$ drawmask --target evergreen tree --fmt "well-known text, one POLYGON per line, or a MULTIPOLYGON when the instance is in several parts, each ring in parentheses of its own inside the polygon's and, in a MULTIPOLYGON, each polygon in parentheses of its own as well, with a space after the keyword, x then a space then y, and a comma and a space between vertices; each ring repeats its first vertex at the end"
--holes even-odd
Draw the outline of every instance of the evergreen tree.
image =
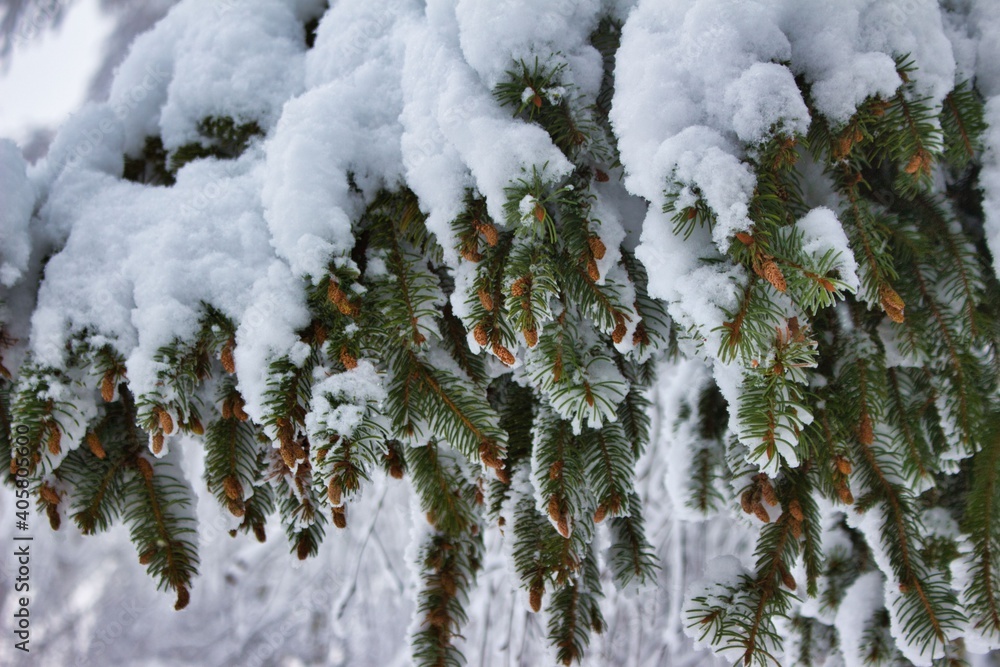
POLYGON ((581 661, 593 634, 603 632, 602 573, 623 589, 656 581, 636 469, 643 457, 671 456, 671 495, 691 520, 723 514, 755 536, 754 561, 716 560, 689 590, 683 614, 689 634, 740 664, 818 664, 839 653, 848 664, 955 664, 1000 646, 1000 353, 1000 289, 991 252, 998 215, 982 202, 996 196, 996 138, 988 140, 989 72, 932 62, 935 51, 910 39, 925 24, 974 34, 978 8, 926 1, 898 32, 877 33, 884 6, 854 11, 879 38, 853 27, 840 32, 871 77, 855 86, 808 47, 819 29, 789 3, 643 2, 630 13, 618 3, 548 9, 530 30, 531 2, 500 9, 441 9, 384 4, 260 1, 215 6, 183 3, 133 47, 106 103, 79 115, 58 138, 47 160, 28 170, 10 149, 0 154, 5 193, 0 384, 0 453, 13 461, 6 481, 26 479, 55 530, 66 518, 87 535, 124 522, 143 566, 182 610, 198 591, 193 485, 204 483, 242 532, 264 542, 267 517, 277 514, 298 559, 315 556, 333 531, 352 529, 351 507, 378 474, 409 483, 427 520, 413 535, 416 598, 411 643, 415 665, 463 665, 462 634, 489 533, 500 534, 530 609, 541 613, 557 661, 581 661), (700 369, 671 412, 670 443, 652 433, 649 387, 684 367, 700 369), (284 66, 305 69, 288 83, 229 40, 248 40, 284 66), (184 479, 178 448, 204 446, 205 480, 184 479), (166 69, 142 100, 133 101, 136 83, 153 66, 166 69), (191 54, 216 78, 200 78, 191 54), (842 614, 864 629, 853 637, 842 614))

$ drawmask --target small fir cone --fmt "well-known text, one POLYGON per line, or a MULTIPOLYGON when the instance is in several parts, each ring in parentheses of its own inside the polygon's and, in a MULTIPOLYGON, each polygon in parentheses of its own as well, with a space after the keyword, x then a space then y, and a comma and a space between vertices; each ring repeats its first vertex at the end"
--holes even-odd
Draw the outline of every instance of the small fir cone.
POLYGON ((41 497, 48 505, 58 505, 60 501, 60 497, 58 493, 54 488, 47 484, 42 484, 39 491, 41 497))
POLYGON ((643 322, 641 320, 637 325, 632 338, 632 342, 634 346, 648 345, 650 341, 646 328, 643 322))
POLYGON ((796 591, 797 585, 795 579, 785 567, 782 564, 780 567, 780 572, 782 580, 783 585, 788 589, 792 591, 796 591))
POLYGON ((529 603, 532 611, 536 613, 540 611, 544 593, 544 585, 536 584, 531 587, 529 594, 529 603))
POLYGON ((46 510, 46 514, 50 524, 50 528, 55 531, 59 529, 61 525, 61 518, 57 505, 47 505, 46 510))
POLYGON ((57 424, 53 422, 48 422, 47 428, 49 433, 47 441, 47 446, 50 453, 55 456, 61 454, 61 432, 57 424))
POLYGON ((328 485, 328 497, 332 506, 335 508, 342 506, 342 487, 338 479, 332 477, 328 485))
POLYGON ((592 257, 587 262, 587 275, 590 281, 596 283, 600 278, 600 273, 596 262, 592 257))
POLYGON ((484 289, 480 289, 478 292, 478 296, 481 304, 484 309, 488 312, 492 312, 494 308, 494 302, 492 298, 488 292, 484 289))
POLYGON ((87 433, 86 438, 86 442, 91 453, 96 457, 102 460, 106 458, 106 452, 100 440, 95 432, 92 431, 87 433))
POLYGON ((313 337, 315 342, 320 345, 324 345, 328 337, 328 330, 324 325, 317 320, 313 322, 313 337))
POLYGON ((396 479, 402 479, 404 475, 404 467, 400 456, 393 445, 389 445, 388 449, 385 455, 385 460, 389 468, 390 476, 396 479))
POLYGON ((503 464, 499 457, 500 451, 496 444, 491 441, 485 440, 480 443, 479 450, 480 459, 487 468, 498 469, 503 467, 503 464))
POLYGON ((538 342, 538 335, 537 330, 532 328, 533 329, 526 329, 522 331, 525 341, 526 345, 530 348, 534 348, 538 342))
POLYGON ((493 247, 497 245, 499 237, 497 228, 490 223, 484 223, 476 220, 476 228, 483 236, 489 246, 493 247))
POLYGON ((515 362, 515 357, 508 349, 499 343, 495 343, 492 347, 493 353, 507 366, 513 366, 515 362))
POLYGON ((232 500, 243 500, 243 487, 239 480, 234 475, 228 475, 223 480, 223 487, 226 497, 232 500))
POLYGON ((451 620, 447 612, 446 608, 439 607, 429 611, 426 617, 426 622, 432 627, 438 628, 442 630, 446 630, 450 624, 451 620))
POLYGON ((136 467, 139 473, 147 482, 152 480, 154 472, 152 466, 148 460, 140 456, 136 458, 136 467))
POLYGON ((788 510, 791 515, 796 520, 800 522, 804 521, 804 514, 801 507, 800 503, 796 498, 790 501, 788 506, 788 510))
POLYGON ((297 558, 301 561, 306 560, 310 554, 310 541, 304 535, 299 537, 296 546, 296 552, 297 558))
POLYGON ((627 327, 625 323, 624 318, 621 314, 616 314, 615 321, 616 319, 616 325, 611 335, 612 339, 615 344, 621 343, 627 332, 627 327))
POLYGON ((327 292, 328 300, 339 307, 347 301, 346 294, 340 289, 339 285, 335 280, 331 279, 329 283, 327 292))
POLYGON ((266 543, 266 533, 264 525, 265 524, 259 523, 252 524, 252 529, 255 536, 259 543, 266 543))
POLYGON ((600 237, 595 235, 588 238, 587 242, 594 259, 598 260, 602 260, 606 253, 606 247, 600 237))
POLYGON ((762 277, 766 280, 779 292, 785 292, 787 289, 787 284, 783 274, 777 264, 773 259, 767 259, 762 266, 762 277))
POLYGON ((852 505, 854 502, 854 497, 852 493, 846 484, 843 484, 837 487, 837 492, 840 499, 845 505, 852 505))
POLYGON ((837 454, 834 459, 835 466, 838 471, 842 474, 847 475, 851 474, 852 470, 852 465, 850 461, 846 458, 837 454))
POLYGON ((343 508, 335 508, 332 514, 333 522, 335 526, 339 529, 345 529, 347 526, 346 514, 343 508))
POLYGON ((155 548, 150 548, 141 553, 139 557, 139 563, 142 565, 147 565, 152 562, 158 550, 154 547, 155 548))
POLYGON ((356 368, 358 364, 357 359, 348 350, 346 346, 342 346, 340 351, 339 358, 341 363, 346 370, 352 370, 356 368))
POLYGON ((475 246, 470 247, 463 247, 461 254, 464 259, 472 263, 477 263, 482 260, 482 255, 475 246))
POLYGON ((294 470, 297 465, 297 460, 291 446, 286 445, 283 443, 279 448, 279 453, 286 467, 290 470, 294 470))
POLYGON ((841 135, 838 140, 836 148, 834 152, 834 157, 839 160, 845 158, 851 151, 855 142, 855 133, 848 131, 841 135))
POLYGON ((184 585, 180 585, 177 589, 177 598, 174 607, 177 612, 187 607, 190 601, 190 593, 184 585))
POLYGON ((528 291, 530 283, 530 279, 526 276, 522 276, 514 281, 511 286, 511 295, 515 297, 520 297, 525 295, 528 291))
POLYGON ((113 401, 115 392, 115 372, 109 369, 103 376, 101 386, 101 394, 102 398, 105 402, 109 402, 113 401))
POLYGON ((907 173, 918 177, 922 175, 930 175, 931 171, 932 161, 931 155, 921 147, 911 158, 907 164, 904 170, 907 173))
POLYGON ((606 517, 608 509, 604 504, 599 504, 595 511, 593 519, 595 524, 601 523, 606 517))
POLYGON ((564 465, 562 460, 558 460, 553 462, 549 470, 549 478, 552 480, 557 480, 561 478, 564 465))
POLYGON ((769 506, 777 506, 779 502, 776 492, 765 474, 760 474, 759 481, 762 498, 769 506))
POLYGON ((547 505, 547 512, 550 519, 554 522, 558 522, 562 516, 560 500, 556 495, 551 495, 547 505))
POLYGON ((880 303, 887 315, 893 322, 898 323, 905 321, 905 303, 895 290, 886 283, 879 288, 880 303))
POLYGON ((504 467, 505 468, 499 468, 495 470, 495 474, 500 482, 506 485, 509 485, 511 480, 508 470, 504 467))
POLYGON ((609 175, 605 172, 599 169, 595 169, 595 180, 602 183, 609 181, 609 175))
MULTIPOLYGON (((544 207, 540 203, 536 203, 534 210, 534 215, 538 222, 544 222, 546 215, 546 211, 544 207)), ((536 106, 540 106, 540 103, 536 105, 536 106)), ((541 99, 536 96, 536 99, 541 99)))
POLYGON ((232 407, 232 413, 239 421, 244 422, 248 420, 249 416, 244 410, 245 401, 243 400, 242 396, 238 396, 233 400, 232 407))
POLYGON ((245 516, 245 506, 242 500, 227 499, 227 507, 229 511, 234 517, 241 518, 245 516))
POLYGON ((170 435, 174 429, 174 425, 173 418, 167 410, 159 406, 156 410, 160 429, 164 435, 170 435))
POLYGON ((752 514, 754 510, 754 502, 752 489, 747 489, 741 494, 740 499, 741 507, 744 513, 748 514, 752 514))
POLYGON ((473 336, 476 341, 481 347, 485 347, 488 342, 488 336, 485 324, 481 322, 473 329, 473 336))
POLYGON ((871 446, 874 441, 874 432, 871 418, 867 411, 864 411, 858 428, 858 436, 860 443, 866 446, 871 446))
POLYGON ((766 524, 770 522, 770 517, 766 509, 762 503, 758 502, 753 507, 753 514, 761 521, 766 524))
POLYGON ((306 452, 304 448, 299 441, 293 441, 291 445, 291 452, 297 461, 305 461, 306 457, 306 452))
POLYGON ((802 535, 802 522, 797 520, 793 516, 789 521, 789 527, 791 532, 793 536, 796 540, 800 539, 802 535))
POLYGON ((221 414, 223 419, 229 419, 233 418, 232 402, 231 398, 226 398, 223 402, 221 410, 221 414))
POLYGON ((151 444, 151 450, 154 455, 158 456, 162 453, 164 445, 164 437, 162 433, 157 432, 152 435, 151 444))
POLYGON ((569 539, 571 535, 570 527, 569 526, 568 521, 565 515, 560 515, 560 516, 556 523, 557 530, 564 539, 569 539))
POLYGON ((440 579, 440 584, 441 588, 449 597, 453 597, 456 593, 457 589, 453 575, 448 570, 441 572, 440 579))
POLYGON ((188 427, 191 432, 196 435, 204 435, 204 427, 202 423, 199 418, 195 416, 191 416, 188 423, 188 427))
POLYGON ((235 373, 235 364, 233 350, 235 343, 234 339, 230 338, 226 342, 221 350, 220 359, 221 364, 226 373, 231 375, 235 373))

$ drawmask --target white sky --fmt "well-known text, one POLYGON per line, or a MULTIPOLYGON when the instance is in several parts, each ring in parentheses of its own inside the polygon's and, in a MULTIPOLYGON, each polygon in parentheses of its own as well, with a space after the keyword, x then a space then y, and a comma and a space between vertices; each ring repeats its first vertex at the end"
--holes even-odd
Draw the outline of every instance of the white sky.
POLYGON ((28 137, 32 129, 58 126, 85 101, 87 88, 91 77, 100 65, 102 44, 112 29, 112 23, 100 13, 97 0, 79 0, 71 5, 58 31, 45 31, 16 44, 6 70, 0 70, 0 136, 22 142, 28 137))

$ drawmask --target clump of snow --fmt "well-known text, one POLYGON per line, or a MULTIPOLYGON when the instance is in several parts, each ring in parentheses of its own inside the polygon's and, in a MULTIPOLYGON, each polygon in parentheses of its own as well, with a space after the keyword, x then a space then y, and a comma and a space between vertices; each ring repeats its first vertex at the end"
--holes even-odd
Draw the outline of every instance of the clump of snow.
POLYGON ((160 115, 160 135, 168 150, 199 139, 197 124, 208 116, 229 116, 240 122, 257 122, 264 130, 272 127, 280 115, 284 101, 303 89, 305 44, 302 24, 282 0, 245 0, 229 4, 225 12, 206 12, 202 2, 181 3, 154 31, 163 30, 173 47, 174 62, 166 100, 160 115), (174 22, 183 23, 184 29, 176 32, 171 29, 174 22))
POLYGON ((844 667, 863 667, 870 664, 863 643, 865 633, 873 626, 873 616, 884 606, 883 591, 884 582, 882 574, 878 570, 867 572, 859 576, 847 590, 839 606, 834 622, 840 643, 840 647, 844 662, 844 667))
POLYGON ((792 136, 806 133, 809 125, 809 114, 793 75, 786 67, 773 63, 755 63, 745 70, 725 91, 725 103, 731 111, 731 126, 741 141, 751 145, 762 142, 774 131, 792 136))
POLYGON ((514 62, 523 61, 531 65, 537 55, 542 62, 550 62, 555 53, 577 64, 588 61, 592 75, 596 68, 598 82, 601 65, 599 55, 588 43, 588 38, 604 12, 600 0, 565 1, 539 3, 528 0, 503 0, 499 2, 484 3, 473 0, 459 0, 454 10, 463 57, 471 65, 488 88, 492 88, 503 79, 514 62))
POLYGON ((356 367, 343 372, 333 374, 314 383, 312 391, 313 398, 310 411, 306 417, 306 426, 310 434, 317 434, 327 431, 347 437, 351 436, 360 424, 369 405, 379 406, 386 397, 386 392, 382 384, 380 376, 372 362, 361 358, 356 367))
POLYGON ((836 267, 839 279, 845 283, 849 290, 856 292, 861 285, 857 273, 858 266, 843 228, 833 211, 825 207, 819 207, 813 209, 796 222, 796 228, 803 233, 802 251, 818 258, 831 251, 837 255, 836 267))

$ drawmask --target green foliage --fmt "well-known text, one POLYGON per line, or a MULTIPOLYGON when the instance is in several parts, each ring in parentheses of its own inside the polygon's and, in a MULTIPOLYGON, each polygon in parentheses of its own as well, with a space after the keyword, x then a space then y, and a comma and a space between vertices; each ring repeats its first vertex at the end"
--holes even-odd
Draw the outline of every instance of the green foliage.
MULTIPOLYGON (((600 90, 587 95, 565 81, 565 58, 517 63, 492 93, 515 118, 543 129, 573 165, 568 174, 554 178, 547 165, 534 165, 509 183, 499 203, 470 188, 444 239, 431 233, 416 194, 395 182, 366 193, 352 177, 354 248, 329 258, 324 272, 300 281, 310 321, 295 332, 297 351, 267 358, 263 402, 249 416, 234 355, 239 324, 206 302, 195 330, 156 351, 156 386, 134 398, 123 357, 109 346, 91 349, 85 332, 76 332, 59 369, 27 361, 14 384, 0 365, 0 455, 10 456, 12 428, 25 428, 34 491, 56 526, 63 497, 76 527, 90 535, 123 521, 151 575, 185 607, 197 568, 191 493, 164 441, 181 434, 205 443, 205 483, 219 504, 263 542, 265 522, 276 513, 298 558, 316 556, 329 524, 346 529, 350 509, 380 471, 409 483, 420 502, 417 599, 412 654, 417 665, 464 665, 460 648, 469 594, 482 563, 487 520, 501 530, 532 611, 547 610, 547 634, 560 663, 580 661, 593 635, 604 630, 597 545, 607 542, 610 577, 622 590, 653 581, 657 567, 647 535, 635 471, 652 436, 649 390, 659 361, 680 356, 679 333, 634 254, 635 238, 598 199, 620 166, 608 117, 621 25, 606 17, 590 36, 604 66, 600 90), (361 391, 329 389, 342 380, 361 391)), ((1000 287, 969 219, 985 122, 975 85, 958 84, 939 109, 920 96, 913 62, 899 56, 900 88, 889 97, 865 100, 847 122, 835 124, 815 113, 805 137, 778 128, 739 153, 757 185, 746 202, 750 223, 701 258, 729 273, 729 306, 715 331, 686 330, 698 356, 712 365, 669 426, 688 438, 676 448, 689 462, 685 506, 704 517, 741 506, 756 534, 754 567, 695 588, 684 614, 695 635, 749 665, 779 664, 787 648, 796 664, 818 664, 837 648, 835 632, 826 621, 861 574, 876 571, 897 589, 871 617, 862 644, 871 665, 902 661, 893 636, 947 658, 961 653, 953 639, 969 626, 986 637, 1000 638, 996 572, 1000 564, 1000 441, 996 431, 1000 366, 1000 287), (806 171, 826 184, 824 196, 842 225, 849 249, 817 247, 798 223, 810 209, 799 178, 806 171), (799 597, 817 598, 824 618, 798 614, 799 597), (954 532, 927 529, 927 517, 962 523, 954 532), (794 650, 783 641, 786 626, 795 636, 794 650), (967 571, 951 577, 955 560, 967 571)), ((264 131, 252 120, 222 116, 202 120, 199 140, 169 153, 155 136, 125 162, 124 179, 146 185, 172 185, 176 171, 197 158, 235 159, 264 131)), ((662 185, 674 235, 689 241, 716 229, 720 216, 697 185, 673 175, 662 185)), ((815 112, 809 83, 799 78, 806 107, 815 112)), ((309 46, 318 24, 304 27, 309 46)))
POLYGON ((173 175, 186 164, 195 160, 210 157, 221 159, 233 159, 242 154, 254 138, 262 135, 263 131, 255 121, 240 123, 235 119, 227 116, 220 117, 210 116, 199 122, 198 131, 202 138, 199 142, 188 143, 178 148, 170 154, 167 163, 167 170, 173 175))

